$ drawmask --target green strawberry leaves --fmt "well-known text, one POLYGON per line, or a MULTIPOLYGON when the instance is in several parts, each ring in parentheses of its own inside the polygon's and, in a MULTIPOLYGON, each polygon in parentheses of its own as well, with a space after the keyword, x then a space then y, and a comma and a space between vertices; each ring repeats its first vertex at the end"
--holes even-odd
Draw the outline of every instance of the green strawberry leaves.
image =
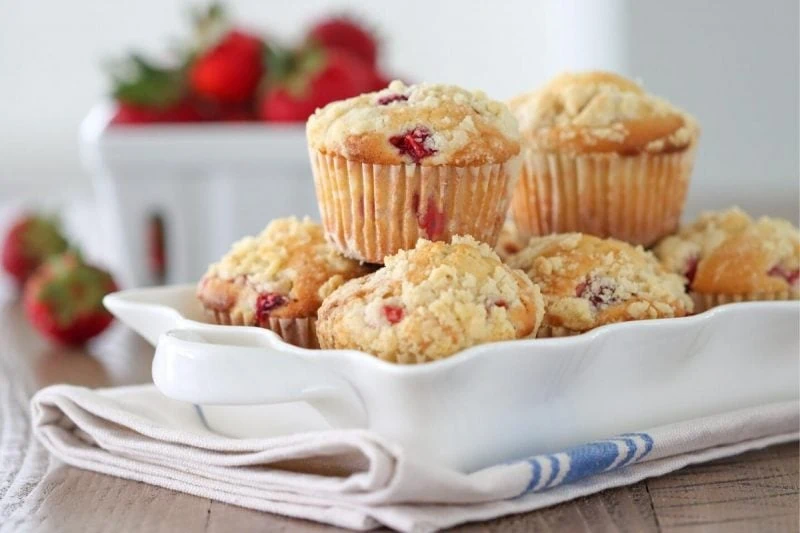
POLYGON ((283 86, 292 95, 296 97, 303 97, 308 91, 309 79, 325 66, 325 52, 321 47, 310 44, 296 50, 282 49, 275 47, 270 47, 266 57, 267 61, 268 82, 269 86, 283 86))
POLYGON ((112 67, 113 88, 112 95, 118 101, 129 104, 162 109, 170 107, 184 98, 187 90, 186 73, 183 67, 175 68, 159 67, 138 54, 133 54, 129 59, 119 62, 112 67))
POLYGON ((115 287, 111 274, 85 263, 77 251, 70 251, 48 261, 45 266, 46 271, 41 280, 41 284, 37 296, 37 300, 45 304, 60 326, 69 326, 79 317, 97 313, 106 313, 102 303, 103 297, 115 287))
POLYGON ((34 216, 28 219, 22 236, 23 244, 28 256, 36 258, 43 259, 63 252, 67 249, 68 244, 61 232, 57 219, 38 216, 34 216))

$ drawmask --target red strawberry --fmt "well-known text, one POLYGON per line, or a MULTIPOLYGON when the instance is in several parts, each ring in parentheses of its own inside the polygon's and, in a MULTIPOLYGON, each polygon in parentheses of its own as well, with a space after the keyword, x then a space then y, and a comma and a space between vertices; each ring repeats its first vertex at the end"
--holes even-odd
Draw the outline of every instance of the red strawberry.
POLYGON ((346 51, 364 62, 373 69, 376 65, 378 50, 378 44, 375 37, 366 29, 350 18, 344 17, 338 17, 324 20, 312 27, 307 37, 327 49, 337 49, 346 51))
POLYGON ((118 103, 117 110, 111 121, 111 124, 122 125, 147 124, 150 123, 175 123, 196 122, 202 120, 203 118, 196 108, 189 101, 182 101, 172 106, 164 108, 152 107, 148 107, 132 104, 122 102, 118 103))
POLYGON ((253 109, 254 106, 249 102, 245 104, 227 104, 205 100, 195 102, 195 107, 200 115, 207 121, 230 122, 252 121, 257 119, 257 115, 253 109))
POLYGON ((295 75, 284 84, 276 86, 267 92, 261 103, 260 114, 265 121, 292 122, 305 121, 316 109, 334 101, 351 97, 369 91, 372 79, 370 70, 360 61, 349 54, 336 50, 321 50, 313 48, 302 52, 295 75))
POLYGON ((20 285, 49 257, 63 252, 67 249, 68 243, 61 233, 57 223, 49 219, 29 214, 23 216, 12 225, 4 241, 2 251, 2 264, 4 269, 15 278, 20 285))
POLYGON ((201 119, 200 115, 188 99, 184 69, 158 66, 139 55, 135 54, 113 66, 112 73, 114 80, 113 96, 119 106, 111 124, 137 124, 157 122, 189 122, 201 119))
POLYGON ((225 35, 218 43, 199 57, 191 67, 190 78, 192 88, 197 95, 218 102, 234 104, 245 103, 253 97, 264 72, 263 50, 264 46, 260 39, 240 31, 234 30, 225 35))
POLYGON ((223 108, 217 118, 217 120, 227 122, 247 122, 254 121, 258 118, 250 108, 232 107, 234 108, 223 108))
POLYGON ((315 111, 316 106, 311 99, 294 97, 285 87, 278 86, 272 89, 266 93, 261 105, 261 116, 265 121, 280 122, 303 122, 315 111))
POLYGON ((117 286, 109 273, 96 267, 84 263, 77 253, 69 251, 52 258, 42 265, 26 283, 24 293, 24 305, 26 314, 29 320, 41 333, 57 343, 71 345, 80 345, 105 330, 113 320, 112 315, 103 307, 102 300, 105 295, 116 290, 117 286))

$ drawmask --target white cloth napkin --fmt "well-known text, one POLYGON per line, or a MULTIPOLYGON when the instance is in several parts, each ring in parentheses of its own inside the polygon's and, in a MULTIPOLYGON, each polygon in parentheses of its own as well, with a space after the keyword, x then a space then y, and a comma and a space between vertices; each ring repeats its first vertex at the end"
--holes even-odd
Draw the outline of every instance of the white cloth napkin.
POLYGON ((428 532, 466 522, 533 510, 613 487, 631 484, 645 478, 664 474, 682 467, 798 438, 800 412, 796 401, 775 404, 649 429, 587 444, 557 453, 537 456, 464 474, 426 463, 424 458, 410 457, 396 445, 363 430, 332 430, 261 439, 232 439, 208 432, 191 405, 165 398, 152 385, 100 390, 61 385, 43 389, 32 400, 34 433, 50 452, 69 465, 156 485, 249 508, 309 519, 354 529, 368 529, 383 525, 401 531, 428 532))

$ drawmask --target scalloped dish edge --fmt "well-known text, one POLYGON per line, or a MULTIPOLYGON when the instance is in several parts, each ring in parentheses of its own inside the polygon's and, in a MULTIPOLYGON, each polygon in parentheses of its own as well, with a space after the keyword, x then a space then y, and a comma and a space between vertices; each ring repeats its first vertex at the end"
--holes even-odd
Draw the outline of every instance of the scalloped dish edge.
POLYGON ((123 290, 107 295, 104 299, 104 305, 119 320, 155 344, 147 334, 131 320, 126 311, 132 311, 149 316, 151 320, 165 320, 167 312, 178 325, 161 328, 165 332, 178 326, 196 329, 209 329, 231 331, 246 331, 251 334, 256 333, 268 340, 269 347, 282 352, 329 357, 333 355, 344 357, 357 357, 367 364, 373 364, 386 369, 392 369, 404 372, 414 372, 428 369, 449 367, 492 351, 493 347, 514 343, 522 348, 540 345, 559 345, 565 347, 592 343, 605 336, 629 329, 682 328, 690 329, 698 323, 715 320, 718 316, 728 313, 732 310, 773 308, 796 309, 800 313, 800 301, 759 301, 737 302, 721 305, 694 315, 684 317, 630 321, 604 325, 580 334, 564 337, 521 339, 487 343, 473 346, 442 360, 419 364, 403 365, 384 361, 368 353, 356 350, 310 349, 295 346, 285 342, 275 333, 267 329, 250 326, 219 325, 188 318, 186 310, 170 303, 188 293, 194 294, 194 285, 173 285, 159 287, 123 290))

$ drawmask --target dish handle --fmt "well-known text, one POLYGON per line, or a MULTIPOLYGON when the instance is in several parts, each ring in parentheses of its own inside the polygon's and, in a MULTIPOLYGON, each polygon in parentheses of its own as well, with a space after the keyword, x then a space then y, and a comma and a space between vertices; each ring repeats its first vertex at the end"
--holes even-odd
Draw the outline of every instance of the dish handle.
POLYGON ((161 335, 169 329, 181 327, 186 321, 178 310, 186 307, 185 302, 194 300, 194 286, 190 285, 183 286, 136 289, 120 291, 106 295, 103 300, 105 307, 117 318, 146 339, 150 344, 155 345, 161 335))
POLYGON ((288 346, 273 332, 265 329, 206 325, 208 326, 174 329, 166 332, 159 337, 152 368, 154 383, 165 396, 199 405, 262 405, 301 401, 307 402, 321 414, 333 428, 366 428, 368 421, 366 409, 359 395, 346 379, 301 355, 302 349, 288 346))

